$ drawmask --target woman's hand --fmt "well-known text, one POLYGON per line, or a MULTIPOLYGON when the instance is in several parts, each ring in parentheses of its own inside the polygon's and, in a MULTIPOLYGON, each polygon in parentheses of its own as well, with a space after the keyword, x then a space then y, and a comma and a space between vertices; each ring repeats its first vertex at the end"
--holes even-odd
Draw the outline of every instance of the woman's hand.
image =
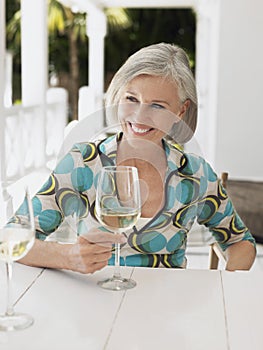
POLYGON ((97 229, 93 229, 83 236, 80 236, 75 244, 62 244, 55 242, 47 242, 36 239, 34 245, 27 255, 18 261, 26 265, 37 267, 43 267, 59 269, 65 269, 83 273, 93 273, 107 265, 108 261, 112 254, 112 245, 116 243, 126 243, 126 237, 121 234, 115 234, 108 232, 103 232, 97 229))
POLYGON ((83 273, 93 273, 96 271, 101 269, 106 266, 112 254, 112 245, 116 243, 126 243, 126 237, 120 234, 114 234, 107 232, 103 232, 95 229, 92 230, 86 235, 78 237, 77 243, 71 246, 67 257, 68 259, 68 267, 70 270, 77 271, 83 273))

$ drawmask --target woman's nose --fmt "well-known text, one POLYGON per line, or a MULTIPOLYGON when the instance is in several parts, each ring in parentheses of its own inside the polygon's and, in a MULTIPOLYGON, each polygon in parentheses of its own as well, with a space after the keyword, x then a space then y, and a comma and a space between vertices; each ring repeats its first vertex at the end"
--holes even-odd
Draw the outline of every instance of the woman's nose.
POLYGON ((146 104, 141 103, 139 104, 138 104, 136 109, 135 109, 133 114, 134 116, 134 122, 138 123, 139 124, 147 124, 147 126, 150 121, 151 123, 151 115, 149 111, 149 106, 146 104))

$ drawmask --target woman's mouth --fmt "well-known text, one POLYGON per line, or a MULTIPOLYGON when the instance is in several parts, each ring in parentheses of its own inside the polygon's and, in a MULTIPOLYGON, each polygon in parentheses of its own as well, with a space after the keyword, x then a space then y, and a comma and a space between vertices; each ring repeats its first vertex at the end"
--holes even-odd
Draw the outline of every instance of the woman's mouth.
POLYGON ((129 122, 129 125, 133 133, 138 135, 142 135, 146 134, 150 132, 155 129, 149 127, 136 125, 132 123, 129 122))

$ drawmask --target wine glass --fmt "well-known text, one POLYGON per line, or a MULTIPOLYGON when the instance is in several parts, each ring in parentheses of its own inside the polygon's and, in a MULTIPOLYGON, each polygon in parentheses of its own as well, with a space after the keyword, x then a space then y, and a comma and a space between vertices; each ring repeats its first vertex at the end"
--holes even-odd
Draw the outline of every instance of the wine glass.
POLYGON ((77 242, 78 223, 79 219, 78 214, 79 213, 75 212, 67 215, 65 215, 64 220, 55 231, 48 236, 45 241, 52 242, 56 242, 62 244, 73 244, 77 242))
POLYGON ((18 186, 12 185, 10 183, 2 182, 0 184, 0 261, 4 261, 6 265, 7 277, 7 305, 5 314, 0 315, 0 331, 10 331, 23 329, 29 327, 33 322, 33 318, 29 315, 21 313, 16 313, 14 310, 12 298, 12 277, 13 261, 20 259, 26 255, 33 245, 35 237, 34 221, 33 214, 32 203, 27 189, 20 190, 22 189, 18 186), (16 214, 14 210, 21 204, 16 214))
MULTIPOLYGON (((102 168, 99 174, 97 186, 95 208, 96 216, 99 222, 108 229, 116 233, 121 233, 133 227, 140 216, 141 211, 140 188, 137 168, 129 166, 107 166, 102 168)), ((112 277, 98 282, 101 287, 112 290, 123 290, 133 288, 136 284, 136 282, 130 279, 123 278, 120 273, 120 244, 115 244, 115 269, 112 277)))

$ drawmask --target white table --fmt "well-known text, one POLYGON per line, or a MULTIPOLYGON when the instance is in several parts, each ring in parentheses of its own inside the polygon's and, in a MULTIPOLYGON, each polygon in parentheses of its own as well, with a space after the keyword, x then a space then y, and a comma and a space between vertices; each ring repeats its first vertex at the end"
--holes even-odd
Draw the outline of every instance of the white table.
POLYGON ((262 272, 236 272, 232 274, 228 273, 222 273, 222 280, 225 299, 226 319, 229 341, 229 349, 240 349, 263 350, 263 329, 262 325, 263 321, 263 276, 262 272))
MULTIPOLYGON (((146 350, 150 349, 211 350, 263 350, 262 317, 263 303, 260 298, 262 294, 262 274, 253 272, 233 272, 202 270, 186 270, 131 268, 122 268, 124 276, 131 275, 137 282, 137 287, 128 291, 114 292, 101 289, 96 285, 97 281, 112 274, 112 268, 109 267, 92 275, 85 275, 64 271, 35 269, 17 264, 14 277, 15 287, 15 299, 20 298, 16 306, 17 311, 30 313, 35 319, 34 325, 26 330, 10 333, 0 333, 0 349, 7 350, 27 349, 32 350, 62 349, 87 350, 146 350)), ((3 297, 3 284, 1 280, 0 289, 0 296, 3 297)), ((0 272, 4 270, 0 265, 0 272)))

